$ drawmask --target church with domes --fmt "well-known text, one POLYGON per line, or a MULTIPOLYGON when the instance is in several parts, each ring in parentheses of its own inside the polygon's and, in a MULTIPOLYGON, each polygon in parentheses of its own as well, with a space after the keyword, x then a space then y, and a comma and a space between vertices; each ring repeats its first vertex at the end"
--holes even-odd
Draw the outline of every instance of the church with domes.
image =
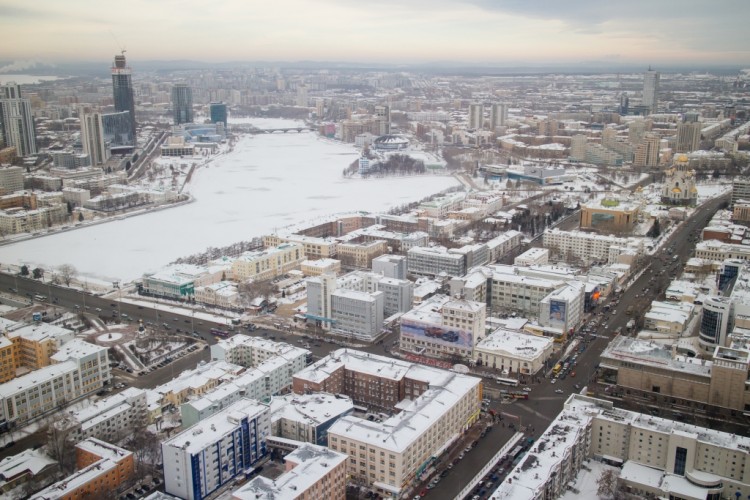
POLYGON ((662 203, 672 205, 695 206, 697 203, 698 192, 696 186, 695 171, 688 168, 688 157, 684 154, 678 154, 675 159, 672 166, 666 172, 666 177, 662 191, 661 199, 662 203))

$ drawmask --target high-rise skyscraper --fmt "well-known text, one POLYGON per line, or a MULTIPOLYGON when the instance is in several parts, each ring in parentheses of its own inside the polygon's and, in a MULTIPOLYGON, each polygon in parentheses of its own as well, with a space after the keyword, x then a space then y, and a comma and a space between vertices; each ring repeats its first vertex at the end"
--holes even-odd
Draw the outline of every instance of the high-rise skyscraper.
POLYGON ((508 107, 508 103, 492 103, 490 111, 490 130, 494 131, 498 126, 504 126, 507 119, 508 107))
POLYGON ((687 122, 682 122, 677 125, 677 133, 675 147, 675 152, 680 153, 690 152, 698 149, 700 143, 700 139, 702 126, 700 122, 694 121, 687 122))
POLYGON ((211 123, 223 123, 226 130, 228 117, 227 109, 227 105, 222 102, 212 102, 209 106, 209 114, 211 123))
POLYGON ((114 113, 102 114, 102 122, 104 133, 104 140, 108 143, 111 154, 125 153, 131 151, 136 144, 132 135, 130 115, 130 111, 123 111, 114 113))
POLYGON ((479 103, 470 104, 469 111, 469 120, 468 127, 469 129, 478 130, 483 128, 484 120, 484 106, 479 103))
POLYGON ((649 68, 644 74, 644 86, 642 103, 643 107, 648 108, 650 113, 655 113, 658 108, 658 97, 660 74, 659 72, 652 70, 650 66, 649 68))
POLYGON ((179 83, 172 88, 172 100, 174 125, 193 122, 193 107, 192 90, 187 84, 179 83))
POLYGON ((391 123, 390 106, 384 105, 375 106, 375 113, 376 119, 378 123, 378 131, 379 135, 385 135, 390 134, 391 128, 391 123))
POLYGON ((37 153, 35 131, 29 98, 21 98, 21 86, 11 82, 0 87, 0 117, 4 142, 6 147, 15 147, 17 156, 25 156, 37 153))
POLYGON ((129 112, 128 118, 130 123, 130 135, 135 146, 136 136, 136 127, 134 101, 134 96, 131 75, 131 69, 127 66, 126 59, 123 52, 123 54, 115 56, 113 65, 111 69, 112 76, 114 104, 116 112, 121 112, 125 111, 129 112))
POLYGON ((98 111, 92 111, 83 107, 79 111, 81 127, 81 140, 84 152, 89 155, 92 165, 102 165, 109 159, 109 150, 104 138, 104 129, 102 121, 102 114, 98 111))
POLYGON ((641 141, 636 148, 634 158, 634 167, 654 167, 658 166, 659 162, 660 138, 657 134, 650 133, 646 133, 641 141))

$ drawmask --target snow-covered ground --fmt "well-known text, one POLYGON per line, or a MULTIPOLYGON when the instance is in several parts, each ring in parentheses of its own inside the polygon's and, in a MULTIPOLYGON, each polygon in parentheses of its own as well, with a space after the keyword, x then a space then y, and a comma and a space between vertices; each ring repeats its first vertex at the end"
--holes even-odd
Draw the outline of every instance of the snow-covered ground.
MULTIPOLYGON (((278 133, 244 137, 235 147, 233 152, 220 156, 206 167, 198 169, 187 188, 195 198, 194 202, 171 209, 150 211, 145 214, 0 247, 0 262, 16 264, 23 263, 48 269, 71 263, 81 273, 102 279, 130 281, 159 268, 178 257, 252 238, 298 222, 333 213, 354 210, 379 211, 419 199, 455 185, 456 179, 446 176, 423 176, 407 178, 362 179, 344 179, 341 172, 358 157, 354 147, 322 139, 313 133, 278 133)), ((257 119, 244 120, 261 128, 299 125, 294 121, 257 119)))

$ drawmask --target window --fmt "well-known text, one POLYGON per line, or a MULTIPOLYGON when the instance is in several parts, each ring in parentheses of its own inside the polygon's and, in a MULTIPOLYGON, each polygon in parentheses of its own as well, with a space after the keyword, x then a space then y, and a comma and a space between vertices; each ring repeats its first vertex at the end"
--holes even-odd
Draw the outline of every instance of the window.
POLYGON ((675 457, 674 474, 684 476, 687 456, 687 449, 680 447, 676 447, 675 457))

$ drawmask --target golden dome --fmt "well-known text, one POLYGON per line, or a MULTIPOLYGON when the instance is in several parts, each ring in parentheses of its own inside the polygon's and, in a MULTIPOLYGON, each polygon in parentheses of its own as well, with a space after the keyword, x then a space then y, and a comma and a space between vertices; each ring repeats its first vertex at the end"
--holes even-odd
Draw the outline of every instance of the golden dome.
POLYGON ((676 187, 672 189, 672 193, 680 193, 683 191, 680 188, 676 187))

